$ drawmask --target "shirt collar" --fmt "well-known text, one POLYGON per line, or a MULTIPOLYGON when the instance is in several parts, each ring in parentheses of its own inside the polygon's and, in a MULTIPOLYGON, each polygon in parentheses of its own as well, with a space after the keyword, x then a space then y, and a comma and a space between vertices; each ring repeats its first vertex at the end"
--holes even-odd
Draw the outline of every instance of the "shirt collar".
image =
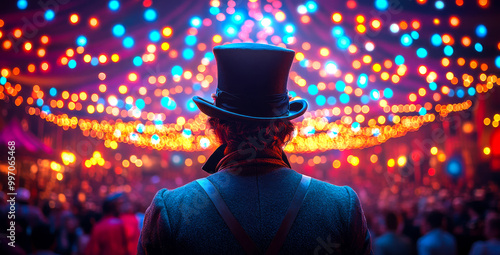
POLYGON ((226 144, 222 144, 222 145, 218 147, 212 155, 208 158, 207 162, 203 165, 202 169, 208 173, 212 174, 222 169, 229 168, 236 166, 240 166, 250 164, 269 164, 280 165, 284 167, 291 168, 287 158, 283 150, 279 148, 273 149, 263 149, 261 150, 253 148, 249 148, 241 150, 237 150, 224 155, 224 152, 227 146, 226 144))

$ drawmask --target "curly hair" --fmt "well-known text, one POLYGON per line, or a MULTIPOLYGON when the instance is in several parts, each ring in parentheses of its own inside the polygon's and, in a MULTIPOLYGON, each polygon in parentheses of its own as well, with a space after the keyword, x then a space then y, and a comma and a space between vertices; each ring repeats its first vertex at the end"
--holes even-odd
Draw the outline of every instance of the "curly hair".
POLYGON ((267 122, 248 122, 224 120, 214 117, 210 117, 208 120, 209 126, 214 132, 219 142, 227 144, 227 147, 231 150, 235 150, 249 148, 253 148, 259 150, 266 149, 281 148, 291 140, 293 132, 295 128, 294 124, 289 120, 275 120, 267 122))

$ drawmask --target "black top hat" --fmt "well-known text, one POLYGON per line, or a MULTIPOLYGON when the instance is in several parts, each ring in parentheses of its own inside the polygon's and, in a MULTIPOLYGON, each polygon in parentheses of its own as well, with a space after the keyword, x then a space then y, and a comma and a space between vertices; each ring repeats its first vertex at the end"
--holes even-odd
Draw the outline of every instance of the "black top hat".
POLYGON ((293 50, 265 44, 247 43, 233 43, 214 47, 213 51, 217 62, 218 74, 218 87, 216 91, 217 98, 214 104, 198 96, 193 97, 193 100, 201 111, 209 116, 227 120, 252 121, 264 120, 293 119, 299 117, 306 111, 308 104, 304 99, 289 101, 287 86, 288 74, 295 54, 293 50))

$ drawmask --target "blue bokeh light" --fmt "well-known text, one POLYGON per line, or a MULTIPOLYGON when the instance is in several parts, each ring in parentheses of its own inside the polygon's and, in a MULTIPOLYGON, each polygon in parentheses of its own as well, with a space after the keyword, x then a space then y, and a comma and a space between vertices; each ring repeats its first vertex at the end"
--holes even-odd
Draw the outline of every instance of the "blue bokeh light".
POLYGON ((184 49, 182 53, 183 57, 183 58, 188 60, 193 58, 194 56, 194 51, 192 49, 188 48, 187 48, 185 49, 184 49))
POLYGON ((116 37, 120 37, 124 35, 125 33, 125 28, 124 26, 120 24, 117 24, 113 26, 112 31, 113 35, 116 37))
POLYGON ((454 51, 452 46, 448 45, 446 46, 445 46, 443 50, 445 55, 447 56, 451 56, 452 55, 454 51))
POLYGON ((318 94, 319 91, 317 86, 314 84, 312 84, 308 86, 308 92, 310 95, 314 95, 318 94))
POLYGON ((156 20, 157 16, 157 14, 155 10, 153 9, 146 9, 144 13, 144 19, 147 21, 151 22, 155 20, 156 20))
POLYGON ((209 10, 210 14, 215 15, 217 15, 220 11, 221 10, 217 7, 211 7, 209 10))
POLYGON ((370 97, 367 95, 362 95, 360 99, 361 103, 366 104, 370 101, 370 97))
POLYGON ((421 107, 419 111, 419 115, 423 116, 423 115, 427 114, 427 110, 423 107, 421 107))
POLYGON ((385 88, 383 92, 384 97, 390 99, 388 98, 392 98, 393 97, 393 93, 392 89, 388 88, 385 88))
POLYGON ((397 55, 395 58, 395 64, 398 65, 403 65, 405 62, 405 60, 403 56, 401 55, 397 55))
POLYGON ((73 58, 72 61, 71 59, 68 63, 68 67, 71 69, 74 69, 76 67, 77 63, 73 58))
POLYGON ((436 1, 435 4, 435 8, 439 10, 443 9, 445 6, 444 2, 442 1, 436 1))
POLYGON ((338 48, 342 49, 343 50, 347 49, 350 46, 351 42, 349 38, 345 36, 341 36, 337 41, 337 44, 338 48))
POLYGON ((192 99, 189 99, 186 103, 186 107, 188 111, 193 112, 197 110, 198 109, 197 106, 192 99))
POLYGON ((337 101, 335 97, 331 96, 329 96, 327 100, 327 103, 330 105, 335 105, 337 101))
POLYGON ((53 10, 49 9, 48 11, 47 9, 44 15, 45 19, 48 21, 50 21, 54 19, 55 17, 55 12, 53 10))
POLYGON ((177 65, 173 67, 172 66, 171 72, 173 76, 178 76, 182 75, 183 71, 183 68, 181 66, 177 65))
POLYGON ((419 33, 416 31, 412 31, 410 34, 413 39, 415 40, 419 39, 419 33))
POLYGON ((332 34, 335 38, 339 38, 345 34, 344 29, 340 26, 336 26, 332 28, 332 34))
POLYGON ((476 93, 476 91, 474 87, 469 87, 467 92, 469 92, 467 93, 471 96, 474 96, 476 93))
POLYGON ((336 90, 340 92, 344 92, 344 91, 346 87, 346 86, 345 82, 344 82, 340 80, 336 82, 335 86, 336 90))
POLYGON ((495 64, 497 68, 500 68, 500 56, 497 56, 495 59, 495 64))
POLYGON ((374 89, 370 91, 370 98, 373 100, 378 100, 380 97, 380 92, 376 89, 374 89))
POLYGON ((313 13, 317 11, 318 7, 317 3, 313 1, 309 1, 305 3, 305 5, 307 9, 308 12, 313 13))
POLYGON ((358 87, 363 88, 367 87, 368 83, 368 75, 367 75, 363 73, 359 75, 357 82, 358 87))
POLYGON ((124 47, 126 48, 130 48, 134 46, 134 39, 132 37, 128 36, 129 37, 125 37, 122 42, 124 47))
POLYGON ((145 106, 145 101, 142 99, 137 99, 135 103, 136 107, 142 110, 145 106))
POLYGON ((150 41, 154 42, 158 42, 161 38, 160 32, 156 30, 154 30, 149 33, 149 37, 150 41))
POLYGON ((236 35, 237 33, 237 29, 233 26, 230 26, 226 27, 225 31, 226 35, 231 36, 231 37, 236 35))
POLYGON ((451 159, 448 163, 446 168, 448 173, 453 176, 459 176, 462 172, 462 167, 463 169, 461 162, 456 159, 451 159))
POLYGON ((429 88, 433 91, 435 91, 437 88, 437 83, 433 82, 429 83, 429 88))
POLYGON ((191 17, 190 24, 191 26, 197 28, 201 27, 202 23, 202 22, 201 18, 197 17, 193 17, 192 19, 191 17))
POLYGON ((442 37, 438 34, 433 34, 431 38, 431 41, 432 45, 437 47, 441 45, 442 43, 442 37))
POLYGON ((188 35, 187 37, 186 35, 185 41, 186 45, 192 46, 196 44, 197 40, 196 36, 192 35, 188 35))
POLYGON ((140 67, 143 63, 143 61, 141 57, 139 56, 135 56, 133 59, 133 64, 138 67, 139 65, 140 67))
POLYGON ((231 21, 232 19, 233 23, 238 24, 242 24, 245 20, 244 15, 240 13, 235 13, 231 16, 231 21))
POLYGON ((82 47, 86 46, 87 42, 87 38, 85 36, 81 35, 82 36, 77 37, 76 42, 77 45, 82 47))
POLYGON ((115 11, 119 9, 120 5, 119 1, 115 0, 111 0, 110 2, 109 0, 108 6, 110 10, 115 11))
POLYGON ((342 93, 339 98, 340 102, 344 104, 345 104, 349 103, 350 99, 349 95, 345 93, 342 93))
POLYGON ((29 3, 25 0, 18 0, 17 3, 17 7, 21 10, 23 10, 27 8, 28 4, 29 3))
POLYGON ((403 34, 401 37, 401 43, 402 45, 407 47, 411 45, 413 42, 413 40, 411 36, 407 34, 403 34))
POLYGON ((417 49, 416 53, 419 58, 423 58, 427 57, 428 54, 426 49, 424 48, 420 48, 418 49, 417 49))
POLYGON ((53 87, 49 90, 49 94, 53 97, 55 97, 57 94, 57 89, 53 87))
POLYGON ((483 51, 483 47, 481 43, 476 43, 474 47, 477 52, 482 52, 483 51))
POLYGON ((376 9, 380 11, 384 11, 388 9, 389 7, 389 2, 386 0, 375 0, 374 4, 376 9))
POLYGON ((487 29, 485 25, 481 24, 477 26, 475 31, 477 36, 481 38, 485 37, 487 34, 487 29))
POLYGON ((326 104, 326 97, 322 95, 320 95, 316 97, 316 103, 318 106, 322 106, 326 104))

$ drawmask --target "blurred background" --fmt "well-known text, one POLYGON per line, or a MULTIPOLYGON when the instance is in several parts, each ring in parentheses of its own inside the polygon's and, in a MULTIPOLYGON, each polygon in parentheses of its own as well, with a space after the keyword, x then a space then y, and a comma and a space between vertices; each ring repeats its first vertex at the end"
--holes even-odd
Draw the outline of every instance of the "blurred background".
MULTIPOLYGON (((430 232, 435 214, 439 213, 439 226, 455 237, 459 254, 474 254, 474 248, 499 245, 500 173, 500 83, 498 79, 500 64, 499 3, 491 0, 462 1, 402 0, 332 1, 320 0, 140 1, 14 0, 2 2, 0 12, 0 149, 0 185, 2 193, 2 231, 8 228, 8 141, 15 141, 17 205, 17 248, 8 252, 23 254, 48 249, 60 254, 94 254, 92 236, 98 223, 109 224, 105 219, 120 217, 125 227, 127 252, 134 254, 143 215, 156 191, 162 188, 173 189, 207 175, 200 168, 218 144, 191 98, 196 95, 209 99, 217 85, 217 73, 212 47, 233 42, 267 43, 296 50, 295 58, 287 88, 292 98, 306 98, 310 105, 307 113, 296 121, 295 138, 284 148, 295 171, 335 184, 352 186, 360 197, 374 241, 392 232, 408 241, 412 253, 418 252, 418 239, 430 232)), ((375 254, 386 254, 378 244, 375 254)), ((185 207, 188 213, 200 213, 185 207)))

